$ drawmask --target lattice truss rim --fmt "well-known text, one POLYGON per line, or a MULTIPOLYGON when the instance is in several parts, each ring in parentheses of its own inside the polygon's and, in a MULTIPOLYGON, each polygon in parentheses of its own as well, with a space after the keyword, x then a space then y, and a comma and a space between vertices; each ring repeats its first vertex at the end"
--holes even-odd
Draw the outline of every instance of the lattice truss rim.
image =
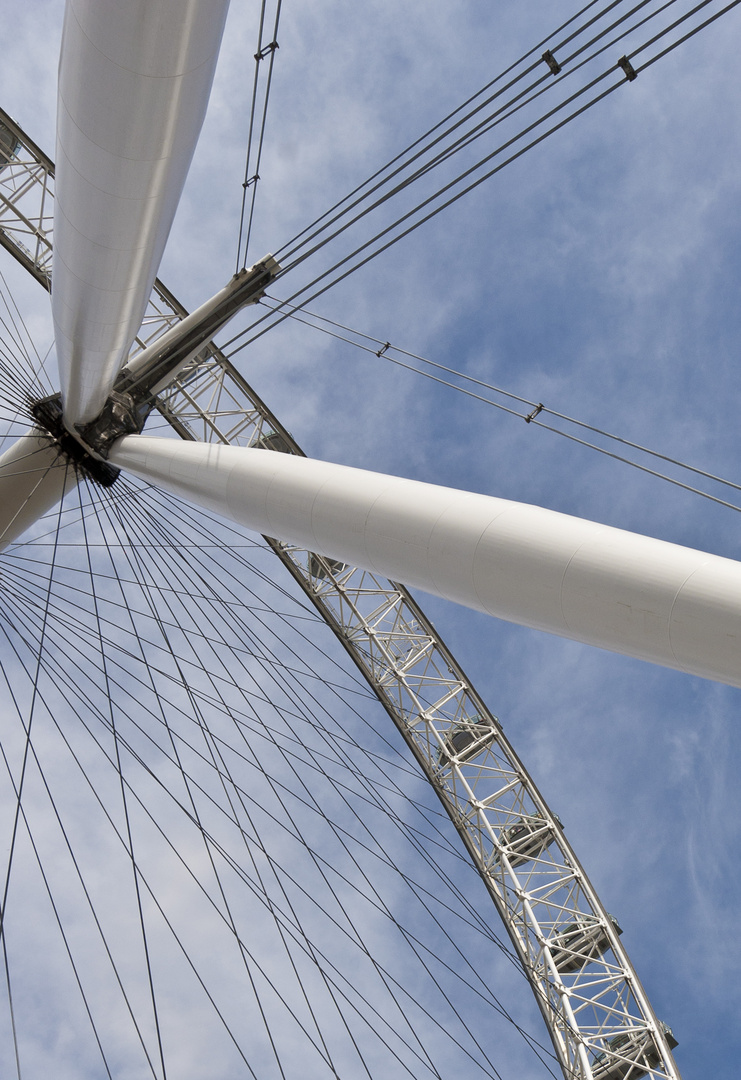
MULTIPOLYGON (((653 1013, 618 936, 620 930, 602 906, 567 841, 559 819, 550 811, 504 734, 501 724, 483 702, 406 589, 361 570, 267 538, 269 543, 345 647, 400 730, 459 833, 506 926, 545 1019, 566 1078, 605 1080, 649 1075, 656 1080, 679 1080, 664 1027, 653 1013)), ((300 454, 300 448, 220 350, 211 342, 158 398, 158 410, 179 436, 300 454)), ((0 109, 0 124, 11 125, 21 147, 0 172, 0 241, 40 281, 49 288, 53 164, 0 109), (25 231, 34 238, 34 250, 17 239, 25 231)), ((159 280, 155 285, 133 354, 152 342, 188 313, 159 280)))

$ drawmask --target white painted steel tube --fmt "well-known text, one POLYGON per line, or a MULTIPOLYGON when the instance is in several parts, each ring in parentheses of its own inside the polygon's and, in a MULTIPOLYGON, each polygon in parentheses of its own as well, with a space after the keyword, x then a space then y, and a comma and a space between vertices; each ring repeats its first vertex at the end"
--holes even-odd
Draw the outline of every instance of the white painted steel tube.
POLYGON ((100 412, 142 320, 206 110, 229 0, 67 0, 60 62, 57 129, 52 307, 67 427, 89 422, 100 412))
POLYGON ((65 492, 73 489, 77 482, 75 470, 68 467, 49 438, 39 430, 33 429, 30 433, 20 438, 0 458, 0 550, 19 539, 28 528, 61 500, 65 492))
POLYGON ((115 444, 110 462, 252 529, 507 620, 741 687, 741 563, 532 506, 263 450, 193 443, 129 435, 115 444))

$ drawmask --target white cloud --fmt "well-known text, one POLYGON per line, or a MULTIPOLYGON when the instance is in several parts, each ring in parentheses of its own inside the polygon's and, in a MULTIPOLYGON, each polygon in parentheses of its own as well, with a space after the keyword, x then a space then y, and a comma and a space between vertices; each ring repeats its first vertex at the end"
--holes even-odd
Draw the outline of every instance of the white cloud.
MULTIPOLYGON (((733 12, 316 303, 319 310, 346 323, 734 480, 738 478, 738 156, 741 128, 728 80, 737 63, 733 12)), ((492 707, 561 818, 585 866, 626 931, 623 938, 658 1011, 680 1037, 679 1062, 688 1072, 735 1079, 739 1051, 737 965, 732 916, 739 902, 737 692, 452 610, 440 601, 424 605, 492 707)), ((237 356, 239 366, 307 450, 321 456, 518 498, 738 556, 736 515, 424 381, 298 325, 286 324, 237 356)), ((257 202, 254 256, 275 248, 539 38, 558 17, 550 4, 488 5, 368 4, 361 12, 330 2, 285 8, 257 202)), ((186 304, 196 305, 232 274, 255 30, 235 4, 212 108, 161 275, 186 304)), ((59 4, 1 15, 6 52, 0 75, 1 104, 51 153, 59 4)), ((56 1075, 76 1075, 71 1031, 82 1023, 68 1000, 43 1005, 51 1036, 23 1046, 40 1073, 55 1056, 56 1075)), ((63 968, 59 949, 45 961, 28 928, 12 956, 19 1000, 34 1018, 41 1004, 24 982, 24 969, 63 968)), ((32 332, 42 346, 49 336, 45 297, 11 268, 32 332)), ((71 785, 61 784, 92 867, 100 838, 71 785)), ((183 1037, 180 1075, 203 1073, 201 1030, 196 1024, 183 1037)), ((389 960, 396 949, 382 919, 367 914, 367 932, 389 960)), ((504 1076, 542 1076, 540 1066, 513 1056, 498 1066, 504 1076)), ((167 1010, 190 1016, 178 975, 166 982, 167 1010)), ((506 993, 520 1010, 531 1009, 516 977, 508 978, 506 993)), ((188 921, 177 886, 162 884, 180 919, 188 921)), ((209 927, 201 941, 208 966, 220 932, 209 927)), ((114 1043, 123 1055, 131 1030, 112 1022, 114 1043)), ((53 940, 37 898, 39 938, 53 940)), ((289 841, 273 838, 282 856, 292 854, 289 841)), ((283 955, 272 959, 281 975, 288 964, 283 955)), ((18 729, 10 738, 18 770, 18 729)), ((430 1035, 446 1064, 449 1049, 430 1035)), ((224 1050, 224 1075, 235 1066, 224 1050)), ((290 277, 272 291, 286 295, 290 277)), ((392 883, 388 896, 404 907, 392 883)))

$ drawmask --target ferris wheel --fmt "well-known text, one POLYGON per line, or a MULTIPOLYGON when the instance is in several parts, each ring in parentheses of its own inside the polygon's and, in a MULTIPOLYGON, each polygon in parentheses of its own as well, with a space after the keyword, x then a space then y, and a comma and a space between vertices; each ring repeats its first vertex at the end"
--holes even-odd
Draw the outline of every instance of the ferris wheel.
MULTIPOLYGON (((508 1075, 480 1028, 488 1011, 503 1009, 488 983, 498 946, 487 906, 490 897, 505 920, 554 1047, 535 1045, 538 1074, 678 1076, 670 1054, 673 1036, 649 1005, 620 941, 619 920, 605 911, 567 842, 571 827, 549 808, 491 713, 407 590, 395 562, 365 568, 332 541, 285 532, 269 543, 292 577, 276 586, 259 544, 115 470, 142 466, 111 444, 123 401, 114 400, 103 425, 94 398, 101 384, 72 366, 64 400, 80 391, 81 455, 65 425, 55 387, 12 371, 10 403, 30 410, 41 432, 6 453, 6 473, 22 488, 29 454, 42 454, 40 471, 10 517, 32 537, 8 552, 4 575, 9 709, 17 714, 7 758, 13 873, 39 876, 57 928, 54 956, 86 1021, 89 1044, 112 1076, 128 1040, 135 1042, 141 1075, 161 1075, 210 1053, 199 1019, 207 1010, 229 1075, 369 1075, 391 1062, 400 1075, 443 1075, 457 1053, 486 1075, 508 1075), (370 949, 381 924, 390 921, 442 1000, 433 1006, 429 986, 416 997, 401 988, 393 948, 370 949), (329 623, 372 689, 372 695, 308 639, 301 624, 329 623), (377 726, 358 739, 374 697, 394 719, 405 745, 377 726), (439 927, 444 909, 468 944, 417 936, 417 919, 439 927), (185 978, 203 995, 198 1021, 176 1021, 185 978), (421 906, 405 926, 388 899, 402 884, 421 906), (419 852, 425 869, 409 874, 398 865, 397 835, 419 852), (459 863, 444 807, 486 886, 459 863), (70 875, 76 891, 62 894, 46 869, 58 859, 60 877, 70 875), (65 500, 36 526, 34 499, 65 500), (315 1015, 317 1001, 333 1013, 330 1035, 315 1015), (107 1003, 115 998, 128 1026, 126 1037, 107 1003), (99 851, 117 847, 100 880, 99 851), (432 1017, 435 1033, 419 1037, 423 1017, 432 1017), (431 787, 409 769, 409 750, 431 787), (62 908, 87 909, 84 925, 62 908), (17 870, 23 843, 31 870, 17 870), (94 972, 91 992, 78 960, 94 972), (292 974, 288 991, 274 971, 292 974)), ((294 296, 287 304, 263 296, 280 284, 281 261, 262 258, 188 322, 182 304, 159 282, 150 299, 133 358, 115 392, 143 389, 132 412, 150 411, 147 433, 158 426, 193 443, 248 449, 257 469, 289 469, 302 454, 290 434, 221 350, 208 343, 238 289, 260 314, 233 349, 304 300, 294 296)), ((2 116, 4 190, 13 190, 15 233, 2 221, 6 244, 38 279, 48 282, 52 163, 7 114, 2 116)), ((6 958, 8 1015, 14 1029, 20 952, 6 958)), ((559 49, 543 49, 537 59, 548 79, 559 78, 559 49)), ((365 481, 353 472, 340 496, 347 506, 365 481)), ((6 877, 8 949, 16 877, 6 877)), ((617 66, 617 81, 633 83, 637 72, 628 62, 617 66)), ((221 481, 208 477, 199 496, 207 506, 221 481)), ((260 63, 273 62, 273 38, 257 49, 260 63)), ((394 498, 407 504, 417 489, 407 486, 394 498)), ((435 516, 461 517, 456 503, 435 516)))

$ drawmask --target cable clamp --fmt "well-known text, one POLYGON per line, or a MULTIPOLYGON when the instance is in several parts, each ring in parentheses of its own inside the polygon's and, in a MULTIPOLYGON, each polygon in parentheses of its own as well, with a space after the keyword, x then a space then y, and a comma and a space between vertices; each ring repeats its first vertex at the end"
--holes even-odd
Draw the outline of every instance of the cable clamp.
POLYGON ((377 351, 376 355, 379 359, 390 347, 390 342, 387 342, 377 351))
POLYGON ((260 178, 259 174, 255 174, 247 180, 242 184, 243 188, 246 189, 257 182, 260 178))
POLYGON ((562 68, 551 50, 547 50, 542 54, 542 58, 549 67, 551 74, 557 75, 561 72, 562 68))
POLYGON ((625 74, 628 81, 634 81, 637 77, 637 72, 636 72, 627 56, 623 56, 617 61, 617 66, 621 68, 625 74))
POLYGON ((274 40, 254 55, 255 60, 258 62, 279 48, 278 40, 274 40))
POLYGON ((539 403, 532 411, 531 413, 524 417, 525 422, 529 424, 542 410, 544 408, 543 403, 539 403))

